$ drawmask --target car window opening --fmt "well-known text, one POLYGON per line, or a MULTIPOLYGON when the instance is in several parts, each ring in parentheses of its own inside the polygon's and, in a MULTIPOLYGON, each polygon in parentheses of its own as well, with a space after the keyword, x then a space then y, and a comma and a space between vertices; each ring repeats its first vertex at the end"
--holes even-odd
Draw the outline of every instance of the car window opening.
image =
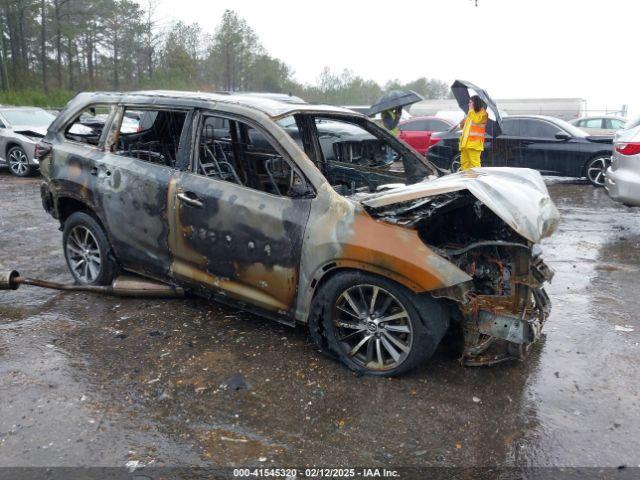
POLYGON ((414 155, 408 150, 404 152, 400 151, 401 145, 395 146, 383 133, 365 128, 366 123, 360 118, 355 119, 329 116, 298 114, 280 119, 278 123, 307 154, 312 161, 317 165, 334 189, 342 195, 348 196, 360 193, 376 192, 382 185, 402 183, 414 183, 435 172, 426 162, 414 155))
POLYGON ((303 195, 307 189, 303 178, 282 155, 263 132, 241 121, 217 116, 205 116, 201 124, 199 135, 198 150, 193 171, 200 175, 237 184, 274 195, 294 197, 303 195))
POLYGON ((161 110, 142 110, 126 109, 124 113, 117 145, 115 149, 115 154, 173 168, 175 167, 179 144, 187 113, 183 111, 161 110))
POLYGON ((79 113, 71 123, 65 132, 65 138, 69 140, 94 146, 98 145, 105 125, 111 111, 112 106, 102 105, 91 105, 79 113))

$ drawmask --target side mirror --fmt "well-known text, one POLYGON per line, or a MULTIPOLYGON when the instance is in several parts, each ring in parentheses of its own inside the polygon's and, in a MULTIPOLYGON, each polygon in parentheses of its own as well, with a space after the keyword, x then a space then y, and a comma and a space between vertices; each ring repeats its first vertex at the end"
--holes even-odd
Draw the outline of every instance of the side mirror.
POLYGON ((570 135, 565 132, 561 131, 559 131, 555 134, 555 138, 559 140, 568 140, 572 138, 570 135))

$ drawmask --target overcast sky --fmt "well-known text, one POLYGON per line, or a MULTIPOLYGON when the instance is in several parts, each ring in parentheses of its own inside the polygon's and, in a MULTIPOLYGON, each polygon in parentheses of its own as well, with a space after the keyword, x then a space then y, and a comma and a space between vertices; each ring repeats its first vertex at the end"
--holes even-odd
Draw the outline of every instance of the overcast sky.
POLYGON ((254 29, 267 51, 293 67, 297 81, 314 82, 325 65, 336 71, 346 68, 363 77, 373 79, 382 84, 393 78, 409 81, 422 76, 441 79, 449 83, 458 78, 467 79, 484 88, 495 98, 581 97, 587 99, 589 108, 617 107, 624 103, 629 104, 632 111, 640 111, 640 97, 635 86, 639 83, 640 3, 636 0, 480 0, 476 8, 473 0, 406 0, 402 2, 370 0, 160 0, 156 13, 162 24, 176 18, 188 23, 197 22, 208 32, 213 32, 225 9, 234 9, 254 29))

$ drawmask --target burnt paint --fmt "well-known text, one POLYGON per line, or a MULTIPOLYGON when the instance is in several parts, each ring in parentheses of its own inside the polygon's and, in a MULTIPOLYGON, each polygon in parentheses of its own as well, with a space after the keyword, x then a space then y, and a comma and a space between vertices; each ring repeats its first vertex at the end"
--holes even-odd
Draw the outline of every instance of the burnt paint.
POLYGON ((234 184, 185 172, 176 184, 176 193, 195 194, 204 206, 194 207, 177 200, 172 228, 175 232, 171 247, 173 258, 172 273, 178 278, 186 282, 203 281, 213 289, 224 289, 233 296, 254 292, 260 306, 267 309, 290 312, 294 305, 302 243, 302 237, 309 213, 311 200, 280 197, 234 184))

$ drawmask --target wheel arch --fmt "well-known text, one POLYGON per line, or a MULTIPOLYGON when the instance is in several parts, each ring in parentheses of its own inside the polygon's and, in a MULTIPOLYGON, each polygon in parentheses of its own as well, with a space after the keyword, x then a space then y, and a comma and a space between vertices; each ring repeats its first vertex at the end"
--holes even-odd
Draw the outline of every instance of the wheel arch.
POLYGON ((586 160, 583 164, 581 168, 581 172, 582 176, 586 178, 587 170, 587 165, 593 160, 599 157, 608 156, 608 157, 612 157, 613 153, 612 151, 602 150, 597 152, 596 152, 588 156, 586 160))
MULTIPOLYGON (((386 290, 409 312, 413 311, 415 316, 411 315, 416 334, 417 347, 413 349, 406 363, 401 366, 393 375, 412 369, 431 356, 449 328, 451 316, 449 307, 443 299, 433 298, 429 292, 415 292, 386 275, 380 275, 374 272, 360 268, 336 267, 327 271, 318 282, 313 297, 318 301, 312 302, 308 323, 311 337, 318 349, 333 358, 341 360, 348 368, 358 372, 363 372, 359 368, 346 361, 344 353, 336 344, 335 332, 332 334, 333 316, 325 309, 333 304, 326 301, 334 301, 336 290, 328 285, 332 280, 337 280, 340 284, 339 274, 350 274, 351 278, 346 281, 347 285, 360 282, 360 273, 366 285, 370 282, 379 283, 382 289, 386 290), (323 288, 326 284, 329 290, 323 293, 323 288)), ((375 371, 370 370, 365 373, 386 375, 384 370, 375 371)))
POLYGON ((108 232, 103 221, 95 208, 87 201, 71 195, 63 195, 65 196, 58 197, 56 201, 56 217, 60 222, 62 227, 67 218, 76 212, 81 211, 90 215, 98 222, 108 236, 108 232))
POLYGON ((19 147, 20 148, 27 153, 23 145, 19 142, 15 140, 9 140, 6 145, 4 154, 8 162, 8 155, 10 150, 15 147, 19 147))
POLYGON ((313 302, 317 295, 321 290, 323 285, 336 275, 347 272, 361 272, 378 276, 394 282, 414 293, 419 293, 424 290, 408 278, 375 265, 362 262, 347 260, 337 260, 329 262, 318 268, 309 285, 309 292, 301 298, 301 304, 297 309, 297 319, 303 323, 308 323, 309 318, 313 302))

